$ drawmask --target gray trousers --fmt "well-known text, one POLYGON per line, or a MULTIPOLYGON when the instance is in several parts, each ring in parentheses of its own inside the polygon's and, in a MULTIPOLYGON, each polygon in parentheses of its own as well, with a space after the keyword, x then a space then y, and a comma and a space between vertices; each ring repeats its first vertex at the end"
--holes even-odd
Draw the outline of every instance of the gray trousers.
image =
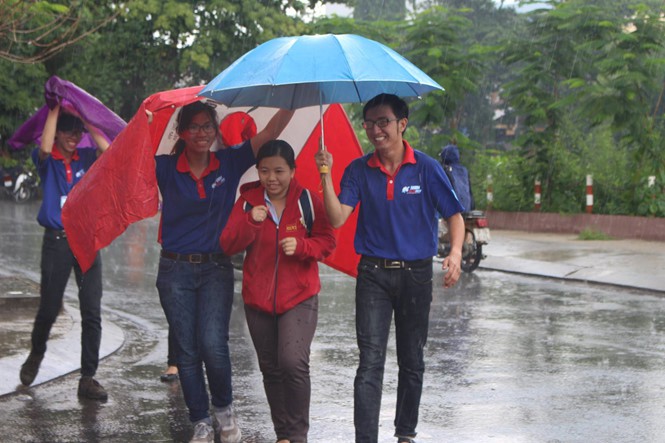
POLYGON ((260 369, 263 375, 263 381, 277 440, 287 439, 292 443, 306 443, 309 426, 309 414, 311 390, 309 366, 310 349, 318 319, 318 296, 316 295, 286 312, 277 316, 245 306, 246 319, 257 355, 260 369))

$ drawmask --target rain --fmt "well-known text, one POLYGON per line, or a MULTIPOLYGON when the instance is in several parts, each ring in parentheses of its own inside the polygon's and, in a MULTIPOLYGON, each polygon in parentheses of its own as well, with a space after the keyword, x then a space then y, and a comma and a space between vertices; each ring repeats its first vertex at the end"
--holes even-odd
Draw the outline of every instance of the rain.
MULTIPOLYGON (((476 207, 491 212, 633 217, 637 219, 665 217, 665 173, 663 79, 665 75, 663 1, 601 0, 534 1, 482 0, 399 1, 361 0, 366 16, 342 3, 306 2, 205 2, 194 9, 189 2, 98 2, 75 7, 31 9, 35 3, 8 0, 2 6, 19 12, 0 17, 0 168, 31 168, 30 148, 14 149, 7 144, 14 131, 44 104, 44 83, 53 75, 76 82, 128 122, 135 116, 144 99, 159 91, 207 84, 239 57, 274 37, 311 34, 359 34, 390 46, 445 88, 410 100, 411 113, 405 139, 434 158, 453 137, 459 141, 463 163, 470 169, 476 207), (593 176, 594 206, 585 205, 585 178, 593 176), (48 34, 38 32, 45 23, 57 23, 48 34), (534 201, 534 183, 538 183, 538 207, 534 201)), ((417 442, 663 442, 665 326, 661 293, 512 274, 482 268, 463 275, 456 288, 444 290, 439 266, 435 265, 435 287, 425 359, 427 366, 417 442)), ((191 425, 178 383, 160 383, 159 375, 166 365, 167 327, 155 286, 159 249, 157 216, 136 222, 102 251, 104 287, 102 305, 109 350, 100 363, 97 377, 109 391, 109 402, 99 403, 76 398, 77 364, 54 379, 0 395, 0 442, 185 442, 191 437, 191 425)), ((354 279, 322 264, 319 323, 311 352, 312 392, 310 442, 347 442, 353 434, 353 381, 357 364, 354 318, 354 279)), ((236 272, 236 289, 231 326, 234 400, 245 443, 272 443, 274 434, 254 350, 245 323, 240 288, 241 272, 236 272)), ((13 282, 10 290, 34 295, 40 278, 39 259, 43 229, 35 222, 40 195, 21 205, 0 194, 0 282, 13 282)), ((11 312, 0 312, 3 359, 23 360, 27 352, 35 299, 11 312)), ((394 336, 390 336, 378 443, 393 443, 396 379, 394 336)), ((54 339, 67 337, 78 310, 74 281, 69 284, 64 311, 54 329, 54 339)), ((361 127, 361 104, 343 105, 365 152, 371 148, 361 127)), ((524 259, 587 251, 526 251, 524 259)), ((585 235, 612 241, 590 223, 585 235)), ((484 253, 492 255, 491 241, 484 253)))
MULTIPOLYGON (((433 302, 425 358, 427 366, 417 439, 423 442, 517 442, 660 441, 663 434, 659 411, 665 408, 662 368, 665 363, 665 319, 662 295, 652 292, 515 275, 481 269, 463 275, 455 289, 443 290, 441 267, 435 266, 433 302)), ((154 285, 158 258, 157 217, 134 224, 103 252, 104 276, 103 318, 121 329, 122 346, 100 362, 98 376, 109 392, 108 403, 80 400, 76 396, 76 372, 0 398, 0 435, 12 437, 0 441, 25 442, 91 442, 188 441, 191 429, 178 384, 161 383, 158 378, 166 363, 166 325, 154 285)), ((354 321, 354 280, 322 265, 319 322, 311 355, 312 391, 310 442, 345 442, 353 432, 353 380, 357 363, 354 321)), ((245 442, 266 443, 273 441, 272 427, 254 351, 245 323, 241 299, 238 272, 231 328, 234 398, 245 442)), ((38 281, 38 261, 41 233, 37 224, 17 222, 35 218, 38 202, 22 205, 0 200, 2 246, 16 252, 0 256, 0 268, 18 277, 38 281)), ((392 420, 395 406, 396 371, 394 342, 391 338, 388 348, 379 442, 393 442, 392 420)), ((23 331, 9 351, 23 358, 28 347, 31 312, 22 310, 25 320, 15 327, 23 331)), ((75 285, 71 282, 65 303, 76 308, 75 285)))

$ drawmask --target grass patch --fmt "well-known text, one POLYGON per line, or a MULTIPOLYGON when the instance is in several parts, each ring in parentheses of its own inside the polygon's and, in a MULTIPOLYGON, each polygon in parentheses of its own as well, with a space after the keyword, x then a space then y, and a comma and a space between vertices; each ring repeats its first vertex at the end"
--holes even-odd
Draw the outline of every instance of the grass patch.
POLYGON ((613 238, 607 234, 601 231, 596 230, 591 228, 585 228, 579 233, 578 238, 580 240, 612 240, 613 238))

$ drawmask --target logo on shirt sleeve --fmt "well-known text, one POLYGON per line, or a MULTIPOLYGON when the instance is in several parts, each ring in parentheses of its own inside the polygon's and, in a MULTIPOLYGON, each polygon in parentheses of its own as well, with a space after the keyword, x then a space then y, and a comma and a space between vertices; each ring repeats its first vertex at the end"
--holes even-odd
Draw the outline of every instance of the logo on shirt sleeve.
POLYGON ((418 194, 422 193, 422 190, 420 185, 413 185, 411 186, 404 186, 402 189, 402 193, 405 194, 418 194))

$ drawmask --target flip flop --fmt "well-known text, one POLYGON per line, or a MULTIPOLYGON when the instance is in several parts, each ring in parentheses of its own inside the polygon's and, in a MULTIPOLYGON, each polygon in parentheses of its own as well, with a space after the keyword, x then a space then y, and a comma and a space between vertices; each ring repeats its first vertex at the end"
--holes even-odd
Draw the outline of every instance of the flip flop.
POLYGON ((175 381, 179 379, 179 377, 177 373, 173 374, 168 374, 164 373, 160 375, 160 380, 163 382, 171 382, 175 381))

